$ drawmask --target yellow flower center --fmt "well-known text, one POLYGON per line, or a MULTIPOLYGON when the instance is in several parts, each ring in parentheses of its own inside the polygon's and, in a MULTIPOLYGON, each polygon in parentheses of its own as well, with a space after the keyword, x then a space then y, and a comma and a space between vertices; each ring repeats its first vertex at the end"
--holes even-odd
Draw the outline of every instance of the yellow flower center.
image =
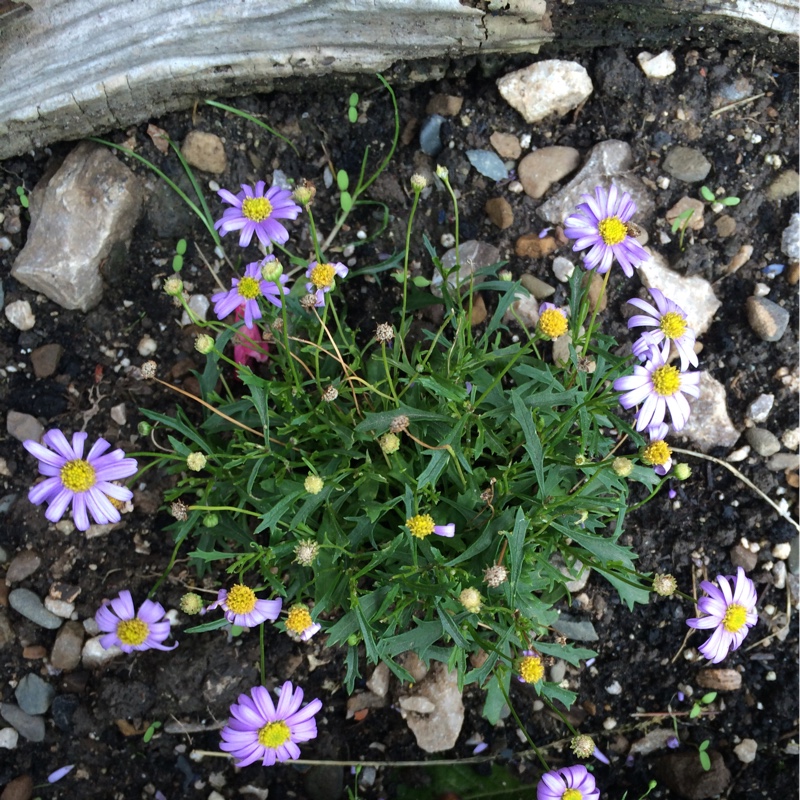
POLYGON ((276 749, 290 739, 291 733, 289 728, 283 720, 269 723, 260 729, 258 733, 258 740, 259 744, 267 748, 276 749))
POLYGON ((646 464, 651 465, 661 466, 667 463, 671 456, 671 450, 664 440, 657 440, 650 443, 643 451, 642 457, 646 464))
POLYGON ((117 635, 121 642, 126 645, 137 646, 143 644, 149 633, 149 625, 138 618, 121 621, 117 626, 117 635))
POLYGON ((85 492, 96 484, 96 474, 94 468, 86 461, 81 459, 77 459, 66 462, 60 471, 60 478, 62 483, 65 488, 73 492, 78 493, 85 492))
POLYGON ((660 329, 668 339, 678 339, 686 332, 687 325, 683 317, 676 312, 670 311, 663 315, 660 319, 660 329))
POLYGON ((309 277, 312 284, 318 289, 328 288, 332 286, 335 275, 335 270, 332 264, 317 264, 312 270, 309 277))
POLYGON ((228 609, 235 614, 248 614, 254 610, 256 602, 256 598, 255 594, 250 588, 240 584, 236 584, 228 591, 225 603, 228 609))
POLYGON ((735 603, 728 606, 723 619, 723 625, 726 630, 731 633, 736 633, 742 628, 746 621, 747 609, 743 606, 735 603))
POLYGON ((627 235, 627 228, 626 224, 616 217, 608 217, 598 222, 598 231, 604 243, 609 246, 617 245, 624 241, 627 235))
POLYGON ((582 800, 582 795, 580 791, 576 789, 572 788, 567 790, 561 795, 561 800, 582 800))
POLYGON ((300 634, 308 628, 312 626, 312 619, 306 606, 299 604, 292 607, 289 612, 286 622, 286 629, 295 633, 300 634))
POLYGON ((435 523, 432 517, 428 514, 417 515, 407 520, 406 525, 414 537, 422 539, 433 533, 435 523))
POLYGON ((245 198, 242 202, 241 210, 244 217, 256 223, 261 222, 269 217, 272 212, 272 205, 265 197, 257 197, 255 198, 245 198))
POLYGON ((246 277, 241 279, 237 287, 238 293, 239 295, 247 300, 251 300, 255 299, 261 295, 261 291, 259 282, 256 278, 246 277))
POLYGON ((559 309, 547 309, 541 313, 539 318, 538 327, 542 334, 552 339, 558 338, 566 333, 568 328, 566 317, 559 309))
POLYGON ((522 660, 519 667, 520 677, 527 683, 536 683, 542 680, 544 673, 544 667, 540 658, 536 656, 525 656, 522 660))
POLYGON ((653 387, 656 393, 662 396, 671 396, 678 392, 681 384, 680 373, 676 367, 664 365, 656 368, 653 372, 651 378, 653 387))

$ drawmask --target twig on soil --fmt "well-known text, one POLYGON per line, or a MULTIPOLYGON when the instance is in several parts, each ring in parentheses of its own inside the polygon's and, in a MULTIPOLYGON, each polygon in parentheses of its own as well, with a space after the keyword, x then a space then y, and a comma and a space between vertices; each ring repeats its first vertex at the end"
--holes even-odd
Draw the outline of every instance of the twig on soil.
POLYGON ((764 92, 736 101, 721 107, 711 112, 708 118, 713 118, 725 112, 754 101, 765 96, 764 92))
POLYGON ((789 515, 788 510, 784 510, 745 476, 730 464, 723 460, 707 455, 693 451, 676 448, 672 448, 672 451, 678 453, 710 461, 723 467, 729 471, 750 488, 773 508, 780 516, 790 523, 800 532, 800 524, 789 515))
MULTIPOLYGON (((486 756, 476 756, 458 759, 407 761, 351 761, 303 759, 293 759, 288 763, 295 764, 315 765, 322 766, 369 766, 377 768, 384 767, 418 767, 452 765, 485 763, 496 759, 497 755, 488 755, 486 756)), ((213 757, 229 759, 233 757, 229 753, 218 751, 192 750, 188 757, 193 761, 200 761, 206 757, 213 757)))

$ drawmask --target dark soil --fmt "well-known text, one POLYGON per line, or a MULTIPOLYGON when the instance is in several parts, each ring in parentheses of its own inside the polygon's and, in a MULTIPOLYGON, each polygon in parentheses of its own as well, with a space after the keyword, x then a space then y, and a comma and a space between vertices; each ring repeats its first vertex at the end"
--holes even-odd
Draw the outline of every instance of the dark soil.
MULTIPOLYGON (((797 195, 776 204, 763 193, 777 173, 763 159, 779 153, 785 167, 797 167, 797 63, 775 63, 729 43, 696 51, 688 44, 675 50, 679 71, 665 82, 649 83, 635 64, 635 51, 600 50, 574 54, 594 79, 596 91, 580 111, 530 127, 500 99, 493 79, 530 60, 458 63, 438 83, 408 84, 395 75, 402 128, 411 132, 434 92, 463 96, 462 114, 448 121, 443 139, 455 143, 440 156, 461 194, 462 239, 480 238, 499 247, 515 276, 528 271, 554 284, 549 263, 514 256, 516 237, 542 229, 535 200, 506 191, 470 168, 463 151, 488 148, 492 131, 532 135, 532 146, 570 145, 583 152, 610 137, 629 141, 635 155, 635 172, 650 184, 658 178, 665 146, 677 143, 699 148, 714 165, 707 183, 741 198, 735 236, 720 240, 709 223, 686 250, 657 244, 666 209, 698 189, 673 180, 666 191, 654 188, 656 218, 644 221, 653 242, 679 271, 713 280, 722 306, 702 343, 701 366, 726 386, 732 421, 743 430, 746 406, 762 391, 777 396, 768 427, 779 435, 798 424, 797 393, 774 376, 781 367, 795 368, 797 353, 797 290, 784 273, 770 281, 770 298, 791 310, 790 328, 779 343, 761 342, 748 326, 743 305, 768 264, 781 261, 780 237, 797 205, 797 195), (747 81, 762 99, 711 118, 712 104, 734 81, 747 81), (484 203, 499 194, 513 204, 515 223, 501 232, 485 219, 484 203), (743 244, 753 245, 752 258, 737 273, 724 278, 724 267, 743 244)), ((43 745, 24 741, 0 757, 0 785, 27 773, 40 785, 49 772, 68 763, 78 765, 68 779, 39 793, 45 798, 137 798, 161 791, 168 798, 237 797, 246 785, 269 789, 269 798, 337 798, 353 780, 347 767, 235 768, 223 759, 188 760, 192 749, 216 751, 229 704, 258 680, 258 637, 252 634, 229 641, 224 633, 183 637, 172 655, 155 651, 116 660, 102 673, 53 674, 46 659, 25 659, 26 646, 52 647, 55 633, 35 626, 10 609, 2 609, 16 636, 0 650, 3 702, 14 702, 14 685, 28 672, 40 674, 57 689, 43 745), (191 725, 189 734, 160 731, 146 744, 142 735, 153 720, 191 725)), ((102 303, 88 314, 64 311, 8 277, 26 235, 27 215, 0 259, 6 303, 25 297, 34 306, 38 324, 23 334, 0 318, 0 364, 7 365, 0 390, 5 408, 35 414, 47 428, 83 429, 134 452, 138 407, 171 411, 176 396, 129 378, 122 359, 141 364, 136 345, 145 333, 157 340, 160 373, 189 388, 202 358, 193 349, 194 331, 177 327, 175 308, 159 288, 181 236, 210 254, 213 246, 197 220, 137 162, 129 163, 154 189, 128 255, 106 265, 107 289, 102 303), (35 380, 30 351, 52 341, 67 346, 54 379, 35 380), (128 424, 113 424, 108 410, 125 401, 128 424)), ((665 750, 625 765, 626 743, 640 738, 653 718, 633 715, 691 708, 674 700, 679 688, 697 687, 698 664, 681 654, 688 606, 661 600, 629 612, 599 576, 593 576, 573 612, 592 620, 600 636, 595 667, 567 675, 580 698, 571 715, 613 758, 611 768, 597 764, 598 783, 608 799, 643 795, 665 750), (621 694, 605 691, 616 680, 621 694)), ((386 92, 360 80, 362 122, 352 125, 345 118, 350 85, 310 82, 302 93, 239 98, 234 105, 262 117, 294 142, 300 154, 241 119, 208 107, 154 121, 178 142, 194 127, 225 138, 230 171, 217 181, 226 188, 269 177, 274 169, 317 183, 316 218, 329 231, 334 212, 321 179, 326 163, 355 175, 367 144, 375 164, 391 141, 392 115, 386 92)), ((171 519, 160 506, 165 477, 148 473, 138 486, 134 512, 104 538, 59 534, 26 499, 35 466, 18 441, 0 438, 9 474, 1 478, 0 543, 10 556, 32 548, 43 565, 21 584, 45 597, 54 579, 80 586, 78 617, 92 617, 101 601, 128 587, 140 602, 167 565, 173 545, 164 530, 171 519)), ((762 545, 754 571, 762 608, 794 611, 764 565, 774 544, 790 541, 797 532, 758 497, 719 466, 696 460, 692 477, 630 516, 626 535, 646 570, 670 571, 685 590, 703 575, 732 574, 731 550, 743 536, 762 545)), ((713 716, 680 720, 685 752, 708 738, 733 775, 724 796, 739 799, 793 797, 798 783, 797 758, 784 750, 798 734, 797 615, 792 612, 787 638, 747 648, 781 627, 762 610, 762 620, 743 647, 721 666, 742 672, 742 689, 720 695, 713 716), (759 743, 754 763, 743 765, 732 750, 745 737, 759 743)), ((324 701, 319 738, 302 749, 306 759, 405 761, 427 758, 393 708, 372 711, 362 721, 346 720, 342 653, 325 648, 323 635, 302 646, 267 630, 267 671, 273 683, 290 678, 324 701)), ((416 134, 405 139, 370 196, 387 204, 393 219, 384 235, 356 250, 357 268, 372 264, 401 246, 411 173, 435 162, 420 153, 416 134)), ((448 758, 473 755, 465 741, 478 732, 521 781, 534 784, 541 773, 535 761, 526 761, 512 719, 493 729, 480 715, 482 692, 473 686, 465 690, 467 716, 459 742, 448 758)), ((345 285, 349 324, 371 333, 397 303, 390 281, 355 279, 345 285)), ((30 188, 73 144, 63 144, 4 162, 0 202, 9 232, 19 185, 30 188)), ((515 688, 516 711, 541 746, 569 735, 561 723, 533 709, 533 695, 515 688)), ((736 465, 773 500, 785 497, 796 512, 796 493, 783 473, 770 472, 758 456, 736 465)), ((434 193, 423 206, 416 228, 435 244, 453 228, 446 196, 434 193)), ((424 788, 429 777, 423 769, 379 770, 374 784, 360 791, 364 798, 395 797, 399 782, 424 788)), ((180 164, 156 151, 143 127, 108 135, 118 143, 135 134, 138 151, 179 181, 180 164)), ((604 326, 624 337, 620 305, 633 292, 620 273, 613 274, 604 326)), ((194 577, 179 559, 156 599, 173 609, 194 577)), ((379 225, 369 209, 355 213, 339 240, 344 245, 379 225)), ((184 271, 199 293, 216 291, 202 265, 184 271)), ((300 252, 308 251, 308 232, 298 224, 291 240, 300 252)), ((572 763, 570 755, 547 750, 552 765, 572 763)), ((425 272, 428 262, 417 234, 414 253, 425 272)), ((676 797, 660 778, 652 797, 676 797)))

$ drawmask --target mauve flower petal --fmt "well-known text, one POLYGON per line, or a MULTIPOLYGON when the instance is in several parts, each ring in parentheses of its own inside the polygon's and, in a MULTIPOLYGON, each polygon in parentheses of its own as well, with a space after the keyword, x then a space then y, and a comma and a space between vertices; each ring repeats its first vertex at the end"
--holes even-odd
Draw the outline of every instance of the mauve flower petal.
POLYGON ((31 439, 23 441, 23 447, 39 461, 49 465, 55 468, 59 468, 63 466, 65 462, 70 459, 60 454, 54 452, 47 447, 31 439))
POLYGON ((308 703, 305 707, 295 712, 292 716, 292 724, 305 722, 311 718, 322 709, 322 702, 317 698, 308 703))
POLYGON ((112 609, 121 620, 132 620, 135 616, 135 608, 132 600, 132 596, 130 590, 122 590, 117 597, 112 599, 110 602, 112 609))
POLYGON ((54 429, 45 433, 42 438, 42 443, 46 446, 54 450, 66 460, 72 460, 79 458, 61 430, 54 429))
POLYGON ((75 453, 75 459, 83 459, 84 447, 88 434, 83 431, 73 432, 71 450, 75 453))
POLYGON ((148 599, 145 599, 140 607, 137 615, 140 620, 149 624, 160 622, 165 617, 165 610, 161 604, 148 599))
POLYGON ((114 646, 122 647, 122 644, 117 635, 115 631, 114 632, 110 632, 100 638, 100 643, 103 648, 107 650, 114 646))
MULTIPOLYGON (((65 488, 61 488, 49 501, 48 507, 45 513, 45 517, 50 521, 54 523, 59 522, 75 496, 73 493, 65 488)), ((88 529, 88 520, 85 528, 81 528, 75 521, 80 530, 88 529)), ((73 512, 75 508, 75 504, 73 502, 73 512)), ((81 504, 84 510, 85 515, 85 506, 81 504)))
POLYGON ((95 620, 100 630, 109 633, 116 633, 118 622, 119 624, 119 619, 104 605, 95 613, 95 620))
MULTIPOLYGON (((45 501, 52 503, 53 499, 61 492, 63 488, 60 479, 56 477, 51 477, 31 487, 28 494, 29 501, 34 505, 38 505, 45 501)), ((69 494, 67 491, 67 503, 69 499, 69 494)))
POLYGON ((97 439, 84 459, 93 465, 94 459, 100 458, 111 446, 108 441, 101 437, 97 439))
POLYGON ((87 510, 90 514, 94 521, 100 524, 107 524, 120 521, 120 512, 115 508, 106 495, 94 487, 83 493, 76 494, 73 503, 73 513, 75 513, 77 507, 81 502, 85 502, 87 510))

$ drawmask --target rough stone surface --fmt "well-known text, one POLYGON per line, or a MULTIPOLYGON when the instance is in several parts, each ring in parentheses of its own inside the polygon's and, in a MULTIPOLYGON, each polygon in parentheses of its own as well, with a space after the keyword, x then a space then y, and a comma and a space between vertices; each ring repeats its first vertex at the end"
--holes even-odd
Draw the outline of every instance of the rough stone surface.
POLYGON ((33 592, 24 588, 18 588, 9 593, 9 602, 12 608, 23 616, 42 627, 53 630, 58 629, 64 621, 44 608, 41 598, 33 592))
POLYGON ((520 276, 520 284, 524 287, 539 301, 543 300, 555 294, 556 289, 538 278, 532 275, 526 273, 520 276))
POLYGON ((526 194, 535 199, 541 198, 548 190, 552 184, 560 180, 578 168, 580 161, 580 152, 574 148, 561 146, 553 146, 539 149, 525 156, 520 162, 517 170, 519 179, 526 194))
POLYGON ((519 291, 515 293, 515 299, 503 317, 504 322, 510 322, 515 321, 522 324, 531 331, 535 328, 539 318, 539 304, 535 297, 527 291, 519 291))
POLYGON ((63 351, 63 347, 57 343, 50 343, 35 349, 31 354, 31 361, 36 378, 44 378, 53 375, 57 370, 63 351))
POLYGON ((15 641, 16 635, 10 623, 6 610, 0 607, 0 648, 2 648, 9 644, 11 644, 15 641))
POLYGON ((388 691, 391 674, 389 668, 384 662, 380 662, 375 668, 371 676, 367 681, 367 688, 374 694, 380 697, 385 697, 388 691))
POLYGON ((702 452, 706 453, 715 447, 733 448, 740 435, 738 430, 734 427, 727 411, 725 387, 707 372, 703 371, 700 376, 700 395, 698 399, 689 399, 692 410, 688 422, 679 434, 687 438, 702 452))
POLYGON ((637 60, 642 70, 646 76, 652 80, 661 80, 673 74, 676 70, 676 63, 674 57, 670 51, 664 51, 657 55, 652 54, 644 50, 637 56, 637 60))
POLYGON ((651 258, 639 267, 639 278, 647 288, 657 288, 678 305, 686 314, 688 323, 698 337, 707 331, 713 320, 714 315, 721 305, 709 282, 698 276, 685 277, 670 269, 664 259, 658 254, 654 254, 651 258))
POLYGON ((747 297, 746 306, 748 321, 751 328, 762 341, 772 342, 779 341, 785 333, 789 323, 790 317, 789 311, 764 297, 747 297))
POLYGON ((12 276, 33 290, 40 292, 65 309, 87 311, 100 301, 104 289, 99 265, 108 258, 115 246, 129 240, 139 215, 142 193, 137 177, 105 147, 83 142, 67 156, 62 165, 45 186, 37 186, 32 193, 30 208, 31 221, 26 244, 12 267, 12 276))
POLYGON ((790 260, 795 261, 800 260, 800 213, 796 212, 792 216, 789 224, 784 230, 782 234, 781 245, 781 250, 790 260))
POLYGON ((557 249, 557 244, 555 238, 551 236, 546 236, 541 238, 536 234, 524 234, 519 237, 515 243, 515 254, 522 257, 537 258, 541 258, 553 252, 557 249))
POLYGON ((18 732, 13 727, 6 727, 1 729, 0 730, 0 749, 7 749, 12 750, 17 747, 19 736, 18 732))
POLYGON ((593 86, 586 69, 578 63, 560 60, 543 60, 535 63, 525 68, 508 74, 497 80, 498 89, 503 98, 530 123, 535 123, 553 114, 563 115, 580 105, 592 94, 593 86))
POLYGON ((31 550, 23 550, 15 556, 9 565, 5 578, 7 584, 11 585, 24 580, 35 572, 41 566, 41 559, 35 551, 31 550))
POLYGON ((797 171, 791 169, 781 172, 777 177, 767 188, 765 192, 766 196, 769 200, 778 200, 785 199, 797 193, 800 182, 800 176, 797 171))
POLYGON ((740 689, 742 685, 742 674, 734 669, 713 668, 701 669, 697 674, 697 684, 703 688, 721 691, 734 691, 740 689))
POLYGON ((496 131, 490 137, 490 143, 495 150, 502 158, 515 160, 520 157, 522 150, 518 137, 512 134, 496 131))
POLYGON ((455 116, 460 112, 464 101, 463 97, 438 93, 431 96, 426 107, 426 114, 438 114, 444 116, 455 116))
POLYGON ((687 800, 704 800, 721 795, 730 784, 731 774, 726 766, 723 758, 718 751, 708 751, 712 767, 706 772, 698 759, 696 751, 670 753, 660 758, 656 764, 655 772, 658 781, 687 800))
POLYGON ((772 456, 782 448, 778 437, 768 430, 762 428, 754 427, 748 429, 745 433, 745 437, 755 452, 764 457, 772 456))
POLYGON ((181 150, 187 162, 192 166, 203 171, 215 174, 223 174, 227 167, 227 160, 223 143, 217 135, 211 133, 194 130, 188 133, 182 145, 181 150))
POLYGON ((445 665, 439 662, 434 662, 425 678, 413 686, 412 691, 406 696, 407 700, 413 697, 429 701, 434 707, 428 714, 421 714, 407 711, 406 722, 416 737, 417 745, 427 753, 440 752, 454 747, 464 721, 464 709, 456 671, 449 671, 445 665))
POLYGON ((84 645, 81 656, 83 666, 87 669, 96 669, 104 665, 122 654, 122 650, 115 645, 107 649, 103 648, 100 643, 101 635, 88 640, 84 645))
POLYGON ((20 442, 30 439, 38 442, 41 438, 44 432, 44 428, 34 416, 12 410, 8 412, 7 421, 7 431, 10 436, 20 442))
POLYGON ((608 188, 613 181, 621 191, 628 193, 636 204, 638 210, 633 220, 641 224, 653 216, 654 206, 650 191, 640 179, 632 174, 633 156, 629 143, 618 140, 606 140, 593 147, 585 164, 569 184, 537 209, 538 215, 553 224, 561 224, 582 200, 582 194, 593 194, 596 186, 601 185, 608 188))
POLYGON ((63 626, 57 636, 50 655, 51 664, 54 668, 64 671, 70 671, 76 669, 80 664, 84 635, 84 629, 80 622, 74 621, 68 621, 63 626))
POLYGON ((691 215, 688 219, 685 225, 686 228, 694 231, 700 231, 704 226, 704 203, 698 199, 684 196, 677 201, 665 214, 666 220, 671 224, 683 213, 691 210, 691 215))
MULTIPOLYGON (((460 258, 460 270, 448 274, 447 280, 449 285, 454 291, 457 284, 463 293, 469 288, 470 282, 479 283, 484 280, 484 275, 473 275, 478 269, 497 263, 500 259, 500 251, 492 245, 475 240, 460 243, 458 250, 460 258)), ((442 267, 446 273, 455 267, 457 254, 456 248, 451 248, 442 257, 442 267)), ((442 296, 442 286, 443 280, 441 274, 438 270, 433 277, 431 288, 431 293, 438 297, 442 296)))
POLYGON ((512 208, 509 202, 504 197, 494 197, 486 201, 485 208, 486 213, 492 223, 502 230, 511 226, 514 220, 514 216, 512 208))
POLYGON ((21 331, 27 331, 34 327, 36 320, 35 316, 32 311, 30 304, 27 300, 18 300, 7 304, 4 310, 6 318, 16 328, 21 331))
POLYGON ((754 422, 759 423, 766 421, 774 405, 775 400, 775 396, 771 394, 762 393, 753 401, 748 405, 747 412, 747 417, 754 422))
POLYGON ((45 736, 45 722, 43 717, 39 716, 30 715, 25 712, 15 704, 11 703, 3 703, 0 707, 0 716, 17 730, 21 736, 30 741, 35 742, 40 742, 44 740, 45 736))
POLYGON ((20 680, 15 690, 15 697, 20 708, 26 713, 30 715, 44 714, 49 708, 55 696, 55 688, 34 673, 29 673, 20 680))
POLYGON ((734 753, 740 762, 747 764, 751 763, 755 760, 757 752, 757 741, 747 738, 742 740, 739 744, 734 747, 734 753))
POLYGON ((705 180, 711 168, 711 163, 701 152, 693 148, 678 145, 670 149, 662 165, 663 170, 673 177, 688 183, 693 183, 705 180))
POLYGON ((634 742, 631 746, 629 752, 630 755, 647 755, 656 751, 665 749, 667 746, 667 742, 675 736, 675 731, 671 728, 659 728, 650 731, 642 738, 634 742))
POLYGON ((734 567, 741 567, 748 573, 755 569, 758 562, 758 555, 740 543, 730 549, 730 558, 734 567))

